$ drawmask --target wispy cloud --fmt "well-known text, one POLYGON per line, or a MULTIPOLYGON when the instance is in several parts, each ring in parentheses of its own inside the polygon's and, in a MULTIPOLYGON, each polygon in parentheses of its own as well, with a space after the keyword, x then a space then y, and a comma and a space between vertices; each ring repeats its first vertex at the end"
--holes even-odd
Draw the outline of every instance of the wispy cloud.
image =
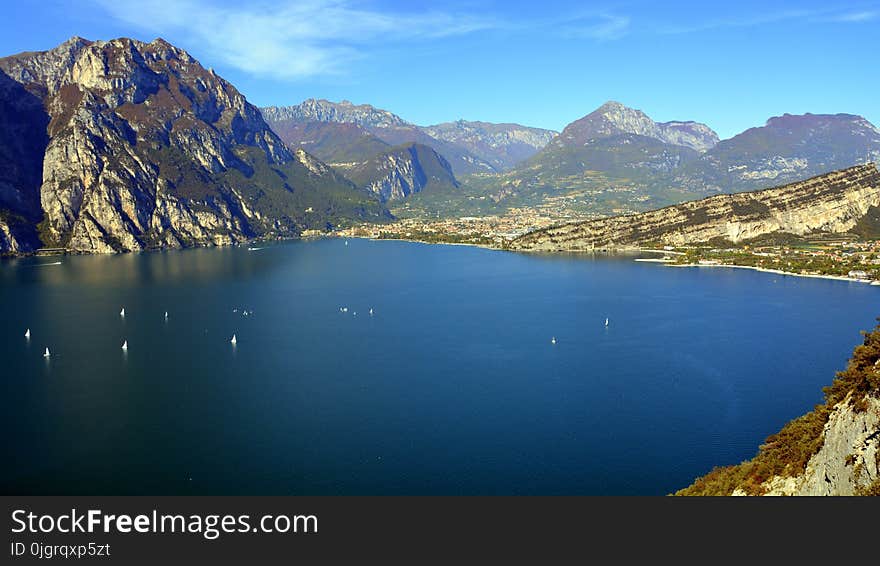
POLYGON ((849 23, 859 23, 872 21, 877 19, 880 12, 876 11, 860 11, 841 14, 829 19, 831 21, 849 23))
POLYGON ((92 0, 115 19, 158 35, 190 38, 207 55, 249 73, 281 79, 296 79, 344 72, 351 63, 364 56, 369 45, 374 42, 423 41, 462 35, 498 27, 499 22, 471 15, 438 11, 412 13, 390 12, 358 7, 350 0, 307 0, 294 3, 243 3, 236 5, 219 6, 209 0, 92 0))
POLYGON ((630 18, 627 16, 611 14, 598 14, 600 15, 580 18, 574 21, 569 21, 563 29, 563 34, 569 37, 579 37, 588 38, 600 41, 608 41, 622 38, 628 33, 630 25, 630 18))
POLYGON ((820 10, 791 10, 759 14, 746 17, 738 17, 710 20, 689 25, 672 25, 659 27, 658 31, 663 34, 683 34, 727 28, 746 28, 785 23, 826 23, 830 22, 849 23, 860 23, 874 20, 880 13, 874 10, 856 11, 841 11, 837 9, 822 9, 820 10))

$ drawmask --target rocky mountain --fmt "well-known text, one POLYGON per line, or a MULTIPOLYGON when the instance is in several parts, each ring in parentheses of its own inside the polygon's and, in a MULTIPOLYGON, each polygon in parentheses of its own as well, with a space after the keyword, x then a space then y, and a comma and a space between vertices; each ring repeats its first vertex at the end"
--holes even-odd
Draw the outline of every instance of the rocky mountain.
POLYGON ((864 342, 856 348, 846 370, 839 373, 830 386, 825 388, 825 404, 815 406, 814 410, 790 422, 781 430, 767 439, 754 458, 737 465, 716 468, 676 494, 685 496, 762 495, 805 496, 827 496, 880 495, 880 326, 865 336, 864 342))
POLYGON ((500 188, 515 188, 515 192, 550 192, 562 189, 595 189, 594 181, 597 174, 611 185, 625 183, 645 186, 666 179, 689 164, 699 161, 701 153, 710 150, 718 141, 718 135, 707 126, 693 122, 679 122, 657 123, 641 111, 610 101, 584 117, 571 123, 541 151, 518 166, 509 175, 499 178, 500 188))
MULTIPOLYGON (((494 124, 464 121, 427 127, 421 127, 406 121, 392 113, 366 104, 355 105, 348 101, 337 103, 324 100, 309 99, 298 105, 285 107, 268 107, 262 109, 263 116, 284 141, 293 147, 308 144, 309 138, 301 132, 304 125, 333 123, 355 125, 391 146, 413 143, 418 143, 432 148, 443 156, 451 165, 456 174, 491 173, 509 168, 516 162, 537 152, 552 136, 553 132, 511 124, 494 124)), ((347 152, 352 161, 365 161, 374 155, 359 146, 360 153, 347 152)), ((340 145, 347 148, 353 145, 352 132, 341 132, 340 145)), ((327 144, 327 153, 334 153, 333 149, 327 144)))
POLYGON ((187 53, 160 39, 147 43, 125 38, 94 42, 75 37, 50 51, 25 53, 0 59, 0 119, 5 127, 0 135, 0 235, 1 251, 24 251, 41 245, 65 247, 76 252, 110 252, 211 243, 223 244, 258 236, 297 235, 302 229, 321 227, 357 218, 380 220, 388 214, 378 201, 300 149, 292 153, 263 120, 262 115, 232 85, 201 65, 187 53))
POLYGON ((512 241, 510 247, 517 250, 550 251, 585 251, 599 249, 638 247, 643 244, 658 242, 673 245, 683 245, 721 238, 735 243, 778 232, 800 235, 818 232, 839 233, 850 231, 875 207, 880 206, 880 172, 874 164, 857 166, 815 177, 804 181, 755 192, 719 195, 640 214, 620 216, 569 224, 531 232, 512 241))
POLYGON ((704 152, 715 146, 719 140, 717 134, 706 125, 693 122, 679 122, 657 123, 641 111, 627 107, 618 102, 610 100, 591 113, 568 125, 554 142, 552 147, 588 146, 603 138, 612 138, 618 136, 638 136, 652 139, 667 144, 689 148, 698 152, 704 152))
POLYGON ((335 168, 344 171, 356 165, 367 161, 374 156, 389 149, 390 145, 370 133, 363 127, 353 123, 321 122, 304 122, 286 121, 273 123, 273 128, 282 140, 292 148, 301 148, 335 168))
POLYGON ((277 106, 261 108, 261 112, 268 123, 287 122, 305 123, 314 122, 324 122, 354 124, 366 128, 376 128, 383 129, 387 128, 408 127, 413 125, 398 116, 388 111, 376 108, 367 104, 356 105, 346 100, 336 103, 325 100, 307 99, 298 105, 282 107, 277 106))
POLYGON ((880 130, 861 116, 847 114, 825 115, 786 115, 769 119, 764 126, 751 129, 720 143, 682 171, 673 182, 707 192, 751 190, 773 184, 789 182, 856 164, 880 161, 880 130))
POLYGON ((498 171, 504 171, 527 159, 542 149, 558 134, 554 131, 506 123, 502 124, 459 120, 459 121, 439 124, 422 128, 421 130, 434 138, 456 144, 465 148, 472 154, 489 163, 498 171))
POLYGON ((429 146, 413 143, 393 147, 375 156, 366 162, 351 169, 348 175, 358 186, 378 196, 382 202, 402 199, 412 194, 428 190, 456 190, 459 185, 448 162, 429 146))
POLYGON ((862 117, 847 114, 786 116, 770 119, 765 126, 751 129, 723 142, 708 127, 692 122, 655 122, 643 113, 610 101, 590 114, 570 124, 540 152, 511 171, 481 182, 481 189, 502 207, 505 202, 539 204, 547 198, 568 195, 577 201, 579 208, 595 214, 616 214, 643 211, 715 194, 748 191, 796 181, 859 164, 880 160, 880 141, 877 128, 862 117))

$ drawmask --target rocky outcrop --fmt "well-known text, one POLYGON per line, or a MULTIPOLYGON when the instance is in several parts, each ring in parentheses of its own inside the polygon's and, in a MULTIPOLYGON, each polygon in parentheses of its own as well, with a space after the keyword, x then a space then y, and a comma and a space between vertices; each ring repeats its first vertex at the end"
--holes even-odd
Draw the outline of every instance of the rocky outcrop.
MULTIPOLYGON (((0 58, 0 70, 16 85, 40 101, 40 112, 30 118, 29 126, 45 132, 44 145, 35 158, 42 164, 38 184, 19 175, 18 192, 39 203, 42 245, 61 246, 76 252, 112 252, 201 244, 224 244, 259 236, 295 235, 305 228, 323 227, 348 217, 381 217, 386 213, 377 202, 334 173, 292 153, 265 123, 260 113, 232 85, 198 63, 192 56, 160 39, 147 43, 125 38, 104 42, 73 38, 53 50, 0 58)), ((13 104, 1 89, 6 104, 13 104)))
POLYGON ((704 124, 691 121, 673 121, 657 124, 660 130, 661 140, 671 144, 687 147, 700 152, 705 152, 716 146, 720 140, 716 132, 704 124))
POLYGON ((349 175, 359 186, 376 195, 384 202, 401 199, 427 189, 458 188, 459 184, 454 176, 450 165, 443 157, 429 147, 418 144, 407 144, 390 149, 351 171, 349 175))
POLYGON ((511 242, 511 249, 541 251, 582 251, 613 248, 629 248, 648 243, 682 245, 708 241, 717 238, 737 242, 776 232, 783 232, 801 235, 817 232, 840 233, 852 229, 872 207, 880 205, 880 172, 874 164, 853 167, 819 176, 800 182, 755 192, 715 196, 640 214, 614 217, 559 226, 528 233, 511 242))
MULTIPOLYGON (((835 407, 822 431, 823 441, 818 452, 810 458, 803 473, 790 477, 775 476, 763 483, 764 495, 773 496, 847 496, 856 495, 868 489, 880 480, 880 400, 872 396, 863 396, 857 404, 851 395, 835 407)), ((748 495, 741 489, 735 489, 731 495, 748 495)))

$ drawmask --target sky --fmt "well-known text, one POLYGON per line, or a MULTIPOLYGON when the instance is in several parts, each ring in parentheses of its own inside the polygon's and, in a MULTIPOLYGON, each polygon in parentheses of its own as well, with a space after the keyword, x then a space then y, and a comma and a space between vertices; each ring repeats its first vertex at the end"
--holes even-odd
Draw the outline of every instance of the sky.
POLYGON ((264 0, 43 0, 38 10, 29 2, 8 2, 0 26, 0 56, 50 48, 74 35, 94 40, 128 36, 147 41, 160 37, 184 49, 232 83, 255 105, 294 105, 307 98, 343 99, 387 109, 416 124, 426 125, 458 119, 509 122, 558 130, 611 99, 642 110, 657 121, 694 120, 708 124, 725 139, 783 113, 858 113, 880 126, 880 0, 833 3, 825 1, 781 2, 744 0, 736 2, 626 2, 463 0, 416 2, 409 0, 264 0))

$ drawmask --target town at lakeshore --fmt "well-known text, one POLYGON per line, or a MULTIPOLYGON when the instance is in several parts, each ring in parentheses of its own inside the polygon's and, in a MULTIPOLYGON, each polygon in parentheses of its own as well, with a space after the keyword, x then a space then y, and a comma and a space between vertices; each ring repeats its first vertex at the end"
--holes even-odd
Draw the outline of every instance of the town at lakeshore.
MULTIPOLYGON (((783 272, 796 275, 837 277, 880 283, 880 240, 863 238, 851 234, 806 236, 800 237, 788 234, 773 234, 751 241, 738 244, 722 241, 680 246, 670 246, 660 243, 642 246, 643 251, 657 253, 656 261, 674 265, 719 266, 739 266, 783 272)), ((342 237, 356 237, 378 239, 396 239, 435 243, 466 244, 499 249, 505 249, 511 240, 529 231, 589 218, 552 214, 532 208, 509 209, 505 215, 497 215, 431 219, 415 218, 402 219, 388 224, 363 224, 334 231, 331 235, 342 237)))

